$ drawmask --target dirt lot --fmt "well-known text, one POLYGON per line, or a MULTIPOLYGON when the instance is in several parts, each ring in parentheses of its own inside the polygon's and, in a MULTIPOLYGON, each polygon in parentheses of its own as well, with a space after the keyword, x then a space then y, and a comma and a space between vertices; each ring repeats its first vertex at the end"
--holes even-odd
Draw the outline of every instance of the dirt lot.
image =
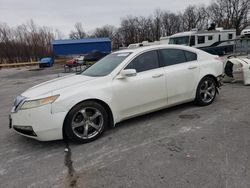
POLYGON ((106 187, 110 188, 125 187, 164 187, 225 188, 250 188, 250 99, 250 88, 239 83, 225 85, 215 103, 207 107, 197 107, 191 103, 164 110, 140 117, 121 123, 115 128, 106 132, 99 140, 85 145, 80 145, 69 143, 69 152, 64 152, 67 145, 64 141, 40 142, 20 136, 8 128, 8 116, 14 97, 35 84, 57 77, 62 71, 62 67, 56 66, 51 69, 42 70, 16 69, 0 70, 0 124, 1 128, 0 135, 0 177, 1 187, 106 187))

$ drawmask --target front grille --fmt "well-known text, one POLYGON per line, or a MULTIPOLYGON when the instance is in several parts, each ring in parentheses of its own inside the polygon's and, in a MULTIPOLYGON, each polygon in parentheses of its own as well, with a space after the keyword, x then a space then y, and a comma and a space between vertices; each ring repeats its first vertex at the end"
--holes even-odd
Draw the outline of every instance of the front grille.
POLYGON ((22 129, 22 128, 14 126, 13 128, 15 128, 13 129, 20 133, 26 135, 31 136, 35 136, 36 137, 37 136, 35 132, 32 130, 34 129, 30 130, 22 129))

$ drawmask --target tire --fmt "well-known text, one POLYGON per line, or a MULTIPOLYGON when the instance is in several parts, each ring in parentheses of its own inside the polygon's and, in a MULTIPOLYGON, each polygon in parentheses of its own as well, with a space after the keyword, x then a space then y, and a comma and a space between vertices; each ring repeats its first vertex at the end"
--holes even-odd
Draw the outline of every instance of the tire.
POLYGON ((63 130, 67 138, 74 142, 83 143, 87 143, 92 141, 95 140, 101 136, 108 126, 108 116, 107 112, 103 106, 96 102, 92 101, 87 101, 77 105, 73 108, 70 111, 66 117, 63 130))
POLYGON ((195 103, 200 106, 206 106, 211 104, 215 100, 217 92, 217 86, 216 82, 213 77, 205 76, 200 82, 197 88, 196 94, 195 103))

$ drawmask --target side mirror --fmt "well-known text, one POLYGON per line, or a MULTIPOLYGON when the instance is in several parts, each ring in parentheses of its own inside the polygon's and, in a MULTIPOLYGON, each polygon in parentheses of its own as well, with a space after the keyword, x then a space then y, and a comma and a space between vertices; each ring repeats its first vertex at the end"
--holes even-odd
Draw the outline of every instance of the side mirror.
POLYGON ((123 78, 136 76, 137 74, 136 70, 134 69, 125 69, 121 71, 118 78, 123 78))

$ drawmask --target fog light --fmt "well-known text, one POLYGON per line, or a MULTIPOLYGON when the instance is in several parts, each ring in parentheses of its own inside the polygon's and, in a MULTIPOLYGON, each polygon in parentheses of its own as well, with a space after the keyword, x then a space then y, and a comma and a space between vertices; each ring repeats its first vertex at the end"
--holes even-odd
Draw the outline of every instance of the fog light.
POLYGON ((25 135, 32 136, 37 136, 32 127, 33 126, 13 126, 14 130, 15 130, 20 133, 25 135))
POLYGON ((15 128, 27 131, 33 131, 33 128, 30 126, 14 126, 15 128))

